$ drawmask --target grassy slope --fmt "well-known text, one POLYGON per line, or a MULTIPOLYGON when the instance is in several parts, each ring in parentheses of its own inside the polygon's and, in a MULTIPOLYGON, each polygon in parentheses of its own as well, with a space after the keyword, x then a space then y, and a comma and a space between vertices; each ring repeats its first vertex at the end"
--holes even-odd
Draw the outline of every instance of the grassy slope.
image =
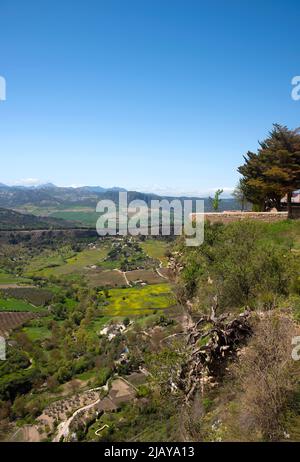
POLYGON ((86 249, 76 254, 65 252, 67 253, 56 252, 51 255, 47 252, 33 259, 27 269, 27 274, 37 274, 40 276, 48 277, 52 275, 55 276, 67 275, 73 273, 77 273, 83 271, 86 266, 100 264, 107 254, 108 249, 104 246, 100 248, 94 249, 86 249))
POLYGON ((46 326, 46 325, 41 326, 37 326, 31 325, 28 323, 29 325, 23 328, 22 330, 28 337, 31 341, 42 341, 46 339, 51 337, 51 332, 46 326))
POLYGON ((167 262, 167 258, 165 257, 165 253, 168 247, 168 243, 164 241, 160 240, 148 239, 140 244, 145 253, 152 258, 159 260, 163 263, 164 267, 165 266, 167 262))

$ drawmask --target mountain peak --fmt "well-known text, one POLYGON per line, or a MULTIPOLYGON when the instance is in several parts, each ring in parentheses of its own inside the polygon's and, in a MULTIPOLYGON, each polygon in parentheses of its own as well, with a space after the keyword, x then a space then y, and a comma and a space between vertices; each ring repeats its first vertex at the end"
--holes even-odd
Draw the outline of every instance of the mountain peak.
POLYGON ((49 189, 56 188, 58 187, 54 184, 50 182, 47 183, 43 184, 42 184, 35 186, 35 189, 49 189))

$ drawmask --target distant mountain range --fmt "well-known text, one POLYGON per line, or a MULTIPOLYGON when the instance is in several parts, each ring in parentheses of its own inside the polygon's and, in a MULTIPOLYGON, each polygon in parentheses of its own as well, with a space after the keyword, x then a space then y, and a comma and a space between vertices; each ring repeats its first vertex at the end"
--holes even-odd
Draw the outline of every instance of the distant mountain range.
MULTIPOLYGON (((47 207, 65 207, 82 206, 95 208, 98 201, 102 199, 111 199, 117 203, 120 191, 126 191, 126 189, 118 187, 106 188, 99 186, 67 187, 58 187, 51 183, 37 186, 10 186, 0 183, 0 207, 13 208, 23 208, 24 206, 47 207)), ((165 196, 161 196, 151 193, 144 193, 136 191, 127 191, 128 195, 128 201, 137 200, 143 200, 149 205, 151 200, 164 198, 169 200, 178 199, 182 200, 189 198, 185 196, 179 197, 165 196)), ((220 204, 220 210, 228 210, 239 209, 239 206, 233 198, 223 198, 220 204)), ((203 198, 205 203, 205 211, 212 211, 210 198, 203 198)), ((195 197, 191 199, 200 199, 195 197)))
POLYGON ((65 189, 79 189, 87 191, 95 192, 120 191, 126 191, 126 189, 117 187, 107 188, 106 188, 99 186, 84 186, 76 188, 73 187, 61 188, 57 186, 50 182, 50 183, 41 184, 37 185, 19 185, 9 186, 3 183, 0 183, 0 188, 9 189, 33 190, 42 190, 65 189))

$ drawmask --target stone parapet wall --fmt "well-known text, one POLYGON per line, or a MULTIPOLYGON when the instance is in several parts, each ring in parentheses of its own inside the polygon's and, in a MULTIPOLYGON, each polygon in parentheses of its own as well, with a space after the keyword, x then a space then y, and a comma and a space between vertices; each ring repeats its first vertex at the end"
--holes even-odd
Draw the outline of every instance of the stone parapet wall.
MULTIPOLYGON (((233 212, 227 211, 229 212, 218 212, 204 213, 205 220, 209 221, 211 223, 221 223, 225 224, 237 221, 248 220, 253 220, 267 222, 275 222, 285 220, 288 218, 287 212, 233 212)), ((192 219, 196 216, 200 214, 192 214, 192 219)))

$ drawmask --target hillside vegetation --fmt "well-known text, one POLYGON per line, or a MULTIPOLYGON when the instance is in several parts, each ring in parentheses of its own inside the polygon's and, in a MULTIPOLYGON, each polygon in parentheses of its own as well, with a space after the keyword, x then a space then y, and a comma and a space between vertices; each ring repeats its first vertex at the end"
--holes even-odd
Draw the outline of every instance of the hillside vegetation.
MULTIPOLYGON (((250 337, 227 350, 218 356, 218 342, 213 329, 209 335, 202 334, 195 346, 199 352, 216 347, 214 361, 210 364, 220 363, 216 370, 208 369, 211 376, 202 390, 195 390, 192 398, 194 411, 186 407, 186 430, 190 438, 202 441, 275 441, 289 439, 298 440, 300 432, 300 363, 292 358, 293 338, 300 334, 300 256, 299 251, 300 221, 289 221, 273 224, 250 222, 233 223, 228 225, 205 225, 205 244, 195 249, 186 247, 179 242, 176 246, 176 258, 179 271, 176 293, 179 300, 186 305, 191 316, 196 322, 195 327, 196 331, 202 326, 196 321, 210 313, 213 306, 215 313, 211 319, 222 324, 226 312, 231 314, 231 319, 239 319, 240 313, 248 313, 250 337)), ((209 323, 202 328, 210 333, 209 323)))
POLYGON ((0 230, 17 230, 28 229, 33 230, 38 229, 61 228, 72 228, 78 226, 78 223, 67 221, 63 219, 50 217, 38 217, 32 214, 28 214, 20 213, 16 211, 4 208, 0 208, 0 230))
POLYGON ((183 239, 132 237, 77 237, 64 230, 59 237, 54 233, 31 233, 36 238, 23 240, 12 239, 1 244, 0 265, 0 334, 9 340, 7 351, 8 360, 0 363, 0 439, 24 441, 74 441, 271 441, 300 440, 300 404, 299 361, 292 359, 293 339, 300 335, 300 221, 287 220, 278 223, 240 222, 228 224, 205 225, 205 241, 199 248, 186 247, 183 239), (75 415, 66 434, 60 434, 61 426, 78 410, 90 404, 89 410, 75 415), (98 389, 106 383, 106 392, 98 389))

